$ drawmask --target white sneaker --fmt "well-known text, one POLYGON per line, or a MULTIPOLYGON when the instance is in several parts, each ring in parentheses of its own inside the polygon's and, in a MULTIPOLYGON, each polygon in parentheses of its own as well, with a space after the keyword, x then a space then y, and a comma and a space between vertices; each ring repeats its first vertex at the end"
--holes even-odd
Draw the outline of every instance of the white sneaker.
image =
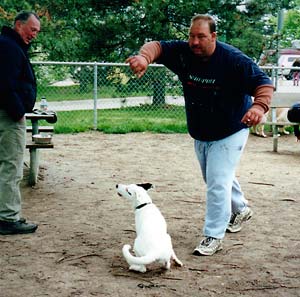
POLYGON ((230 221, 227 228, 227 231, 233 233, 239 232, 242 228, 242 223, 248 220, 252 217, 253 213, 253 211, 248 207, 246 207, 246 208, 243 212, 234 214, 232 214, 230 221))
POLYGON ((199 244, 195 249, 193 252, 193 255, 201 256, 202 255, 208 255, 208 256, 212 255, 223 248, 222 245, 222 240, 211 237, 205 237, 199 244))

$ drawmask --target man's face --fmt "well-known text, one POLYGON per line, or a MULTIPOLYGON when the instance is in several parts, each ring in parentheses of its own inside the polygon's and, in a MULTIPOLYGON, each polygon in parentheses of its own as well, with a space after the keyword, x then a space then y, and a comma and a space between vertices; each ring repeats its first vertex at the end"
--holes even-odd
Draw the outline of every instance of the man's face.
POLYGON ((208 57, 212 55, 215 49, 216 43, 216 32, 210 32, 208 23, 204 21, 196 21, 195 23, 191 25, 189 32, 189 37, 188 42, 190 47, 194 54, 198 56, 203 58, 208 57))
POLYGON ((31 15, 25 23, 20 22, 22 21, 17 21, 15 25, 15 31, 20 35, 23 40, 25 44, 29 44, 34 38, 36 38, 40 30, 40 21, 33 15, 31 15))

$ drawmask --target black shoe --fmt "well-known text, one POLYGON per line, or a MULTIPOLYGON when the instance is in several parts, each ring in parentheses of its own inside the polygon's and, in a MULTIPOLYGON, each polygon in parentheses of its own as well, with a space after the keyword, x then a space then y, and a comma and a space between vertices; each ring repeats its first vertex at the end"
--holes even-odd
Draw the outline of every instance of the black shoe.
POLYGON ((38 227, 38 225, 33 223, 26 223, 23 218, 18 221, 14 222, 2 221, 0 221, 0 234, 4 235, 19 234, 24 234, 31 233, 35 232, 38 227))

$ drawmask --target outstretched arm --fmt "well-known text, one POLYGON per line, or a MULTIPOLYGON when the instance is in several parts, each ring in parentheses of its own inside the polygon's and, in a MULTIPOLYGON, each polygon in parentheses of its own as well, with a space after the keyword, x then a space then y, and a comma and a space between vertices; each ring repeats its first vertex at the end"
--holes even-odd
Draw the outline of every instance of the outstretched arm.
POLYGON ((126 63, 129 63, 131 70, 132 68, 133 73, 137 75, 138 77, 139 78, 144 75, 147 69, 148 65, 158 59, 161 54, 162 51, 160 43, 157 41, 153 41, 151 42, 145 43, 141 48, 138 55, 133 56, 129 57, 126 61, 126 63))

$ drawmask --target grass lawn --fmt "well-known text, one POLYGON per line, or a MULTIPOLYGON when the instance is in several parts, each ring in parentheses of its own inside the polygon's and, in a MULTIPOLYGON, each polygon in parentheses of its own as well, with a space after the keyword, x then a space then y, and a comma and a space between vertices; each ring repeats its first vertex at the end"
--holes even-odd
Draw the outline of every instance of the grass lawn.
MULTIPOLYGON (((187 133, 186 121, 184 107, 168 105, 162 104, 164 105, 144 105, 137 107, 129 107, 118 109, 113 109, 97 110, 97 130, 107 133, 120 133, 139 132, 150 131, 156 133, 187 133)), ((54 126, 55 130, 55 133, 71 133, 82 132, 94 129, 94 114, 93 110, 82 110, 78 111, 73 111, 57 112, 58 120, 54 126)), ((50 125, 45 121, 41 121, 39 125, 50 125)))

